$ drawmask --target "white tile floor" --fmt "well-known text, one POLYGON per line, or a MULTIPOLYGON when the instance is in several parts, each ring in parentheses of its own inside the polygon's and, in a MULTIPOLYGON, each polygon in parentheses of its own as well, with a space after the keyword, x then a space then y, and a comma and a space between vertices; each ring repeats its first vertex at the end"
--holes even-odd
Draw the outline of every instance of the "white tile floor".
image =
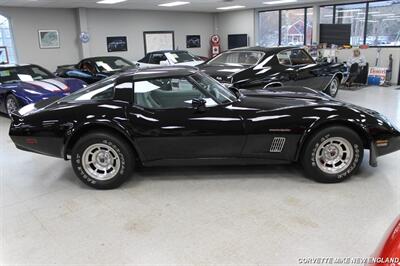
MULTIPOLYGON (((91 263, 109 265, 128 263, 133 264, 265 264, 297 265, 297 258, 323 256, 346 256, 365 257, 372 253, 383 233, 400 211, 400 152, 380 158, 378 168, 369 168, 366 157, 359 175, 342 184, 328 185, 318 184, 302 177, 301 171, 291 166, 172 168, 144 169, 121 188, 113 191, 96 191, 88 188, 77 180, 68 162, 16 150, 7 135, 9 120, 0 116, 1 240, 0 264, 32 264, 41 265, 55 263, 62 265, 91 263)), ((396 123, 400 125, 400 91, 393 88, 369 88, 358 91, 341 91, 339 98, 383 112, 396 123)))

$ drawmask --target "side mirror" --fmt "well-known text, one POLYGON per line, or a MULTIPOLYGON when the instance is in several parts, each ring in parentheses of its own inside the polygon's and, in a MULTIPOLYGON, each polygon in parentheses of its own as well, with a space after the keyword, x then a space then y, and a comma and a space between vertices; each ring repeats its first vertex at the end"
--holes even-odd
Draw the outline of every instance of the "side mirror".
POLYGON ((240 90, 238 88, 234 87, 230 86, 232 87, 227 88, 233 93, 234 93, 237 98, 239 98, 241 94, 240 95, 240 90))
POLYGON ((195 98, 193 99, 192 100, 192 105, 193 109, 197 110, 195 111, 204 112, 206 109, 206 100, 205 100, 201 98, 195 98))

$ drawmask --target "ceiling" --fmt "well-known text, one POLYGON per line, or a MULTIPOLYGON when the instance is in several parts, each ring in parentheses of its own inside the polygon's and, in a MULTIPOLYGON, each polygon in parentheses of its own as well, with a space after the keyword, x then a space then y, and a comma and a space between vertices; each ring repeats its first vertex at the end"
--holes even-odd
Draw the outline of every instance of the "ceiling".
MULTIPOLYGON (((109 5, 102 5, 95 3, 99 0, 0 0, 0 6, 29 7, 58 8, 77 8, 81 7, 92 8, 107 8, 130 9, 161 10, 187 11, 204 12, 223 12, 215 8, 220 7, 238 5, 242 5, 247 8, 276 7, 281 7, 283 4, 276 6, 261 4, 265 1, 272 1, 270 0, 183 0, 186 1, 191 2, 191 4, 175 7, 158 7, 158 4, 168 3, 177 0, 128 0, 122 3, 109 5)), ((337 2, 337 0, 298 0, 297 5, 306 4, 330 2, 337 2)))

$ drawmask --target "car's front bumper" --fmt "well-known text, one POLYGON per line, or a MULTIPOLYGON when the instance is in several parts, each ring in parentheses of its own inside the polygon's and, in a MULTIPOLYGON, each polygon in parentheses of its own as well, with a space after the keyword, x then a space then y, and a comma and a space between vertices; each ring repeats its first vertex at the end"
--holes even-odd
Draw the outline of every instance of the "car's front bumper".
POLYGON ((382 138, 374 140, 371 142, 370 153, 370 165, 374 167, 378 166, 377 165, 377 158, 400 150, 400 132, 396 132, 398 133, 398 135, 389 137, 387 138, 382 138))

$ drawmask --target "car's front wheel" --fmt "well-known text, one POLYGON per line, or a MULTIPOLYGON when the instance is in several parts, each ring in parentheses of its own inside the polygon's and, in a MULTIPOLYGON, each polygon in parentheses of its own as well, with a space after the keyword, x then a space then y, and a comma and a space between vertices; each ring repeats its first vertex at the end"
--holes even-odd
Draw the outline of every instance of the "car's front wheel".
POLYGON ((6 109, 7 113, 11 118, 11 114, 16 111, 20 108, 20 106, 17 99, 13 94, 8 94, 6 98, 6 109))
POLYGON ((340 81, 339 78, 336 77, 332 79, 332 80, 328 86, 325 92, 332 97, 336 97, 338 93, 340 85, 340 81))
POLYGON ((120 186, 126 179, 130 177, 135 162, 134 158, 134 154, 129 143, 116 135, 108 132, 95 132, 84 136, 75 144, 71 154, 71 159, 73 168, 77 176, 86 184, 97 189, 111 189, 120 186))
POLYGON ((301 162, 307 176, 319 182, 326 183, 335 183, 343 181, 356 173, 360 166, 362 161, 364 152, 363 143, 358 134, 349 128, 341 126, 332 126, 322 130, 313 135, 305 145, 306 145, 303 151, 301 162))

